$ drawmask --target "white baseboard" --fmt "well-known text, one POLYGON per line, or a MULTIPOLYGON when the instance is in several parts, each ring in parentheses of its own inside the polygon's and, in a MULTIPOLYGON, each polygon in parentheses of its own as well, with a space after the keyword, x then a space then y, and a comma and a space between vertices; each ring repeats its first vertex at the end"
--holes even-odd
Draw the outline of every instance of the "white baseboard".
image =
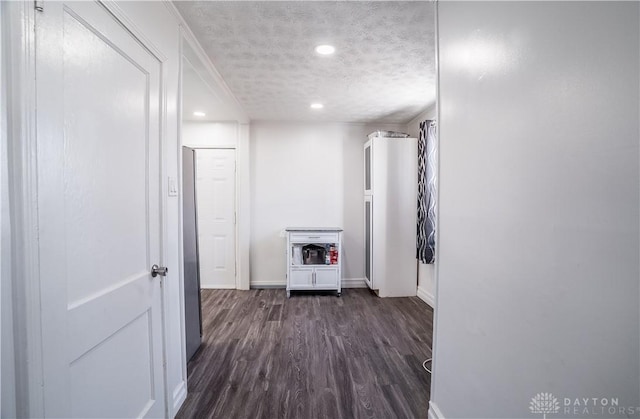
POLYGON ((175 416, 179 410, 186 399, 187 395, 187 390, 186 381, 182 381, 176 388, 173 393, 173 411, 171 416, 175 416))
POLYGON ((428 419, 442 419, 446 418, 444 416, 437 406, 433 401, 429 401, 428 419))
POLYGON ((364 278, 346 278, 341 280, 341 287, 344 288, 366 288, 368 287, 364 278))
MULTIPOLYGON (((278 281, 252 281, 250 284, 250 288, 254 289, 265 288, 286 288, 286 282, 278 281)), ((341 282, 342 288, 367 288, 367 286, 364 278, 344 278, 341 282)))
POLYGON ((216 285, 212 286, 202 285, 201 283, 201 289, 236 289, 235 285, 233 286, 218 286, 216 285))
POLYGON ((280 281, 251 281, 250 285, 250 289, 271 288, 286 288, 286 282, 280 281))
POLYGON ((426 303, 433 308, 435 308, 435 299, 433 295, 427 291, 422 287, 418 287, 417 290, 417 297, 418 297, 426 303))

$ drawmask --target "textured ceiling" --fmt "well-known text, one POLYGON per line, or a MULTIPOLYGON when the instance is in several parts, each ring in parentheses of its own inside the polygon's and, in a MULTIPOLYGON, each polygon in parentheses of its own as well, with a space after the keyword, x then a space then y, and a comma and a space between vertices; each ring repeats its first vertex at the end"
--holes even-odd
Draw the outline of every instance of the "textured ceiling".
POLYGON ((222 76, 252 120, 376 122, 407 122, 435 101, 435 63, 434 4, 430 2, 361 2, 357 1, 337 2, 296 1, 292 2, 253 1, 207 2, 175 1, 176 6, 222 76), (313 49, 320 44, 331 44, 337 48, 333 56, 319 56, 313 49), (319 111, 309 109, 310 102, 322 102, 326 107, 319 111))

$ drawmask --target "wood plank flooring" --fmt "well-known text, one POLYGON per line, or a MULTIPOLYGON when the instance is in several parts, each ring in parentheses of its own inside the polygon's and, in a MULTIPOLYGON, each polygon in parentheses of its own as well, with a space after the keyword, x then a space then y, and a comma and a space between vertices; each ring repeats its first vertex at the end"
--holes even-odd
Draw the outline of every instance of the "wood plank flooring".
POLYGON ((427 418, 430 376, 422 367, 422 362, 431 356, 433 309, 417 298, 379 298, 366 289, 344 289, 340 299, 333 294, 310 294, 296 293, 288 300, 284 289, 246 290, 202 290, 203 325, 203 345, 188 365, 188 396, 177 418, 319 418, 427 418))

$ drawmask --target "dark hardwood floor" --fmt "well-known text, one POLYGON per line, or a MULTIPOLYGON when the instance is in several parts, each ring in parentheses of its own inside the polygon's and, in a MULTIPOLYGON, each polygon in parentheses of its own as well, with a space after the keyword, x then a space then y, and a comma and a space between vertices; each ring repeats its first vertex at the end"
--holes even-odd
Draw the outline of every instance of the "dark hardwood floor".
POLYGON ((341 298, 331 294, 310 294, 296 293, 288 300, 284 289, 248 290, 202 290, 203 327, 203 345, 188 365, 188 396, 177 418, 333 418, 427 418, 430 376, 422 367, 422 362, 431 356, 433 309, 417 298, 379 298, 366 289, 344 289, 341 298))

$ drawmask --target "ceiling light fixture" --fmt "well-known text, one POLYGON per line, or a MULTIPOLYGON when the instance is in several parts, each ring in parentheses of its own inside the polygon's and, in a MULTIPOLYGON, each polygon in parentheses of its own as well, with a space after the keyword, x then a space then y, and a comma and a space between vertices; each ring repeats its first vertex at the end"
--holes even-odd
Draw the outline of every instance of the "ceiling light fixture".
POLYGON ((203 117, 207 115, 203 112, 199 111, 195 111, 194 113, 193 111, 193 115, 199 117, 203 117))
POLYGON ((325 106, 323 104, 319 103, 312 103, 310 106, 310 108, 315 109, 321 109, 325 106))
POLYGON ((330 55, 334 53, 335 51, 335 47, 331 45, 318 45, 315 49, 316 53, 320 54, 321 55, 330 55))

